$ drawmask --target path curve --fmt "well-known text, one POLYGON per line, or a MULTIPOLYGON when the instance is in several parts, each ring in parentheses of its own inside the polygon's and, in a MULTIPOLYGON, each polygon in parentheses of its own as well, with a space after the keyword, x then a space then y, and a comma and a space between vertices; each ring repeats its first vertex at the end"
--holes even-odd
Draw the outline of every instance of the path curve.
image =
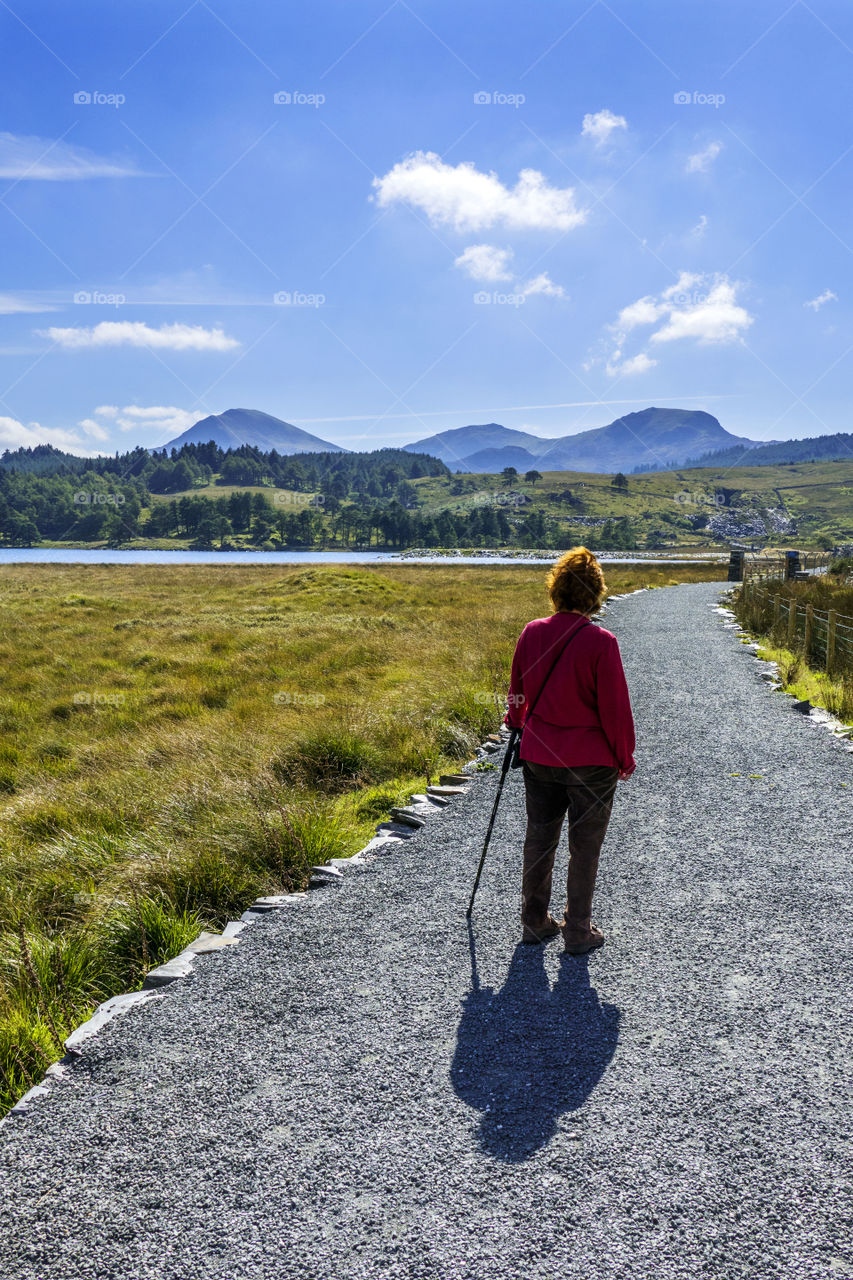
POLYGON ((589 1274, 609 1280, 657 1277, 816 1280, 853 1275, 849 1230, 851 1199, 851 806, 853 755, 760 681, 758 665, 712 608, 721 586, 702 583, 642 593, 614 602, 605 622, 620 638, 638 723, 638 773, 619 788, 595 908, 609 944, 588 960, 561 957, 559 944, 520 948, 517 915, 523 801, 520 777, 512 774, 477 903, 472 955, 463 915, 496 777, 488 774, 403 846, 244 931, 239 945, 206 958, 161 1000, 131 1011, 92 1041, 66 1083, 0 1130, 0 1272, 6 1280, 390 1279, 483 1280, 589 1274))

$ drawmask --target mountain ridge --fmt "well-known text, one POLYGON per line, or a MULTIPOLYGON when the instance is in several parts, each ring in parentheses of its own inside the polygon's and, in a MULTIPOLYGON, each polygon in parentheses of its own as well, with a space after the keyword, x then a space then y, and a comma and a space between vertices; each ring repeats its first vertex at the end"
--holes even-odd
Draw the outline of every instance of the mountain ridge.
POLYGON ((701 410, 668 409, 651 407, 625 415, 604 426, 552 439, 540 437, 528 432, 513 431, 494 423, 457 428, 402 446, 406 451, 430 453, 454 470, 480 472, 502 470, 504 466, 527 466, 539 469, 592 471, 631 470, 640 465, 654 463, 662 467, 683 463, 689 457, 715 450, 751 447, 759 443, 728 432, 713 415, 701 410))

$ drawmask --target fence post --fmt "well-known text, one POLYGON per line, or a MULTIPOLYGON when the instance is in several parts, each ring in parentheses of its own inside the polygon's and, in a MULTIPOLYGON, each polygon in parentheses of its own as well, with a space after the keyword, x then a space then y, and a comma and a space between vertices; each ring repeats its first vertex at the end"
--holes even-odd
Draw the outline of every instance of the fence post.
POLYGON ((796 639, 797 618, 798 606, 797 602, 794 598, 789 598, 788 607, 788 617, 787 648, 793 651, 796 639))
POLYGON ((774 597, 773 627, 773 631, 777 633, 781 617, 781 597, 779 593, 776 593, 774 597))
POLYGON ((744 567, 745 555, 742 550, 732 549, 730 552, 730 559, 728 571, 728 581, 733 582, 744 581, 745 577, 744 567))
POLYGON ((806 603, 805 615, 804 636, 804 654, 807 662, 809 661, 812 641, 813 619, 813 606, 811 602, 806 603))
POLYGON ((828 611, 827 625, 826 660, 825 667, 828 673, 833 669, 835 658, 836 631, 837 613, 833 608, 828 611))

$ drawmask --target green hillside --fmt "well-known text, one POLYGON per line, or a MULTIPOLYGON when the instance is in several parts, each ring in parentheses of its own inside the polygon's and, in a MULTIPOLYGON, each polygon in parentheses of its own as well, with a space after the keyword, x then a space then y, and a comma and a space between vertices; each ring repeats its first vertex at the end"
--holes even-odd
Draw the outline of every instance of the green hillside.
POLYGON ((760 542, 841 543, 853 540, 853 460, 737 468, 695 468, 628 475, 623 486, 615 486, 613 475, 562 471, 542 473, 540 480, 509 479, 496 475, 425 477, 412 482, 420 511, 470 512, 478 506, 503 509, 511 524, 539 514, 550 524, 578 536, 590 530, 590 541, 598 542, 606 521, 628 523, 639 545, 670 542, 698 546, 743 539, 760 542), (760 531, 756 520, 762 519, 766 529, 760 531))

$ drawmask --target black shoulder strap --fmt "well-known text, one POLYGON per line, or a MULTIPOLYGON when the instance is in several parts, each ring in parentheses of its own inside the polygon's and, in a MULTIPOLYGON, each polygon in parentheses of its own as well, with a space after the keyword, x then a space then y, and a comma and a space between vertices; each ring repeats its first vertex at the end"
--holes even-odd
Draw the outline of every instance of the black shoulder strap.
POLYGON ((582 621, 570 634, 551 666, 533 701, 530 705, 524 719, 524 726, 533 714, 536 705, 556 666, 562 657, 571 642, 582 628, 591 624, 587 621, 582 621))

